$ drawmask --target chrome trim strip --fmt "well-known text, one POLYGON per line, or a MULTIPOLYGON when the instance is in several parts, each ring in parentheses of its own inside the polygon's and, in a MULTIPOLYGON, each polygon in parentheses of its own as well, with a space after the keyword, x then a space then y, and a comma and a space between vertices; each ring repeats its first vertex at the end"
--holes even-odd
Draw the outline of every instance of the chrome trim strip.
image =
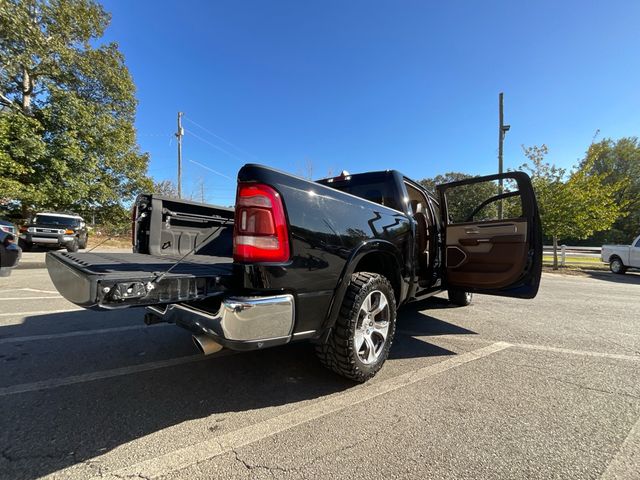
POLYGON ((300 338, 305 338, 314 336, 317 332, 317 330, 308 330, 310 331, 297 332, 293 334, 293 338, 299 339, 300 338))

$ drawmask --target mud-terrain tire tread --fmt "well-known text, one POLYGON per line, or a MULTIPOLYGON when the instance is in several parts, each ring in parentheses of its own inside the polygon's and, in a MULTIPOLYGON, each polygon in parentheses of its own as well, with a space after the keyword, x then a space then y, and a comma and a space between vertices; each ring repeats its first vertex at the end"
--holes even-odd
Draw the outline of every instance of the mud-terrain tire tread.
POLYGON ((358 382, 365 382, 374 376, 382 367, 388 356, 395 332, 396 308, 393 288, 388 280, 382 275, 366 272, 353 273, 338 315, 336 322, 326 343, 316 345, 316 354, 323 365, 340 375, 358 382), (390 311, 390 322, 388 334, 384 350, 375 364, 365 365, 359 362, 354 346, 353 339, 361 303, 372 290, 380 290, 386 295, 390 311))

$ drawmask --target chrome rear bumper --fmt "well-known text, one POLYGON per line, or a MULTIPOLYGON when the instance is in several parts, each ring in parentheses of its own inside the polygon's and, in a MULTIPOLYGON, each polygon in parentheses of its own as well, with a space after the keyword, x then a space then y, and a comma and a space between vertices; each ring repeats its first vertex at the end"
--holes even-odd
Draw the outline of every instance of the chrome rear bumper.
POLYGON ((257 349, 287 343, 291 339, 294 323, 295 304, 293 295, 286 294, 277 296, 257 297, 230 297, 222 300, 219 310, 215 313, 208 312, 186 304, 170 304, 163 310, 157 307, 147 307, 153 314, 159 316, 165 321, 176 324, 196 334, 205 334, 212 337, 221 344, 229 348, 237 350, 246 350, 257 349))

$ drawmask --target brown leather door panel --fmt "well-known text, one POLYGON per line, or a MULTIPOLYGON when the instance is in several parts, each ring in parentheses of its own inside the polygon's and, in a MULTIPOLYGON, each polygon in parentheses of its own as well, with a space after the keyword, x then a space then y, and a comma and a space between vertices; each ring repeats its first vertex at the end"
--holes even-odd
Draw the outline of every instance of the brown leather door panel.
POLYGON ((542 267, 542 227, 536 197, 531 179, 526 173, 517 171, 468 178, 442 184, 436 187, 440 201, 440 214, 444 228, 444 274, 447 289, 525 299, 535 298, 539 289, 542 267))
POLYGON ((527 221, 502 221, 449 225, 447 232, 447 275, 450 282, 462 287, 496 289, 505 287, 515 282, 522 273, 527 262, 528 248, 526 241, 527 221))

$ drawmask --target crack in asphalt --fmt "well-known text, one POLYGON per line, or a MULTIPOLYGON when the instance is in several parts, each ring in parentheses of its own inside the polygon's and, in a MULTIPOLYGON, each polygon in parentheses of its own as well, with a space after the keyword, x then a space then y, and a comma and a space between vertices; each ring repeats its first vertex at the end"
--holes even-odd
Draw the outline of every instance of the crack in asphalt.
POLYGON ((640 396, 626 392, 601 389, 596 387, 591 387, 580 383, 569 381, 563 376, 558 376, 549 374, 546 367, 515 362, 509 362, 495 359, 496 362, 530 369, 539 372, 545 376, 545 378, 567 385, 577 387, 582 390, 587 390, 616 396, 620 396, 632 398, 636 400, 640 400, 640 396))
POLYGON ((640 396, 635 395, 625 392, 616 391, 612 391, 601 389, 595 387, 591 387, 578 383, 572 382, 561 377, 550 376, 550 378, 560 383, 577 387, 582 390, 586 390, 598 392, 618 396, 622 396, 632 398, 636 400, 640 400, 640 396))
POLYGON ((256 464, 250 464, 240 457, 239 453, 234 448, 230 451, 235 455, 235 460, 243 465, 246 469, 251 471, 255 469, 262 469, 268 471, 273 477, 275 471, 277 471, 285 473, 289 473, 295 471, 295 469, 287 469, 282 467, 256 464))
POLYGON ((132 474, 122 475, 115 473, 106 473, 105 475, 101 475, 101 476, 105 476, 113 478, 115 477, 116 478, 125 480, 129 479, 133 479, 152 480, 152 478, 139 473, 132 474))
MULTIPOLYGON (((0 451, 0 458, 8 463, 12 463, 28 461, 32 461, 38 459, 60 460, 69 457, 75 457, 75 454, 57 454, 47 453, 43 454, 13 455, 9 454, 9 448, 0 451)), ((87 459, 76 462, 76 465, 82 464, 89 468, 99 477, 116 478, 125 480, 130 479, 152 480, 151 478, 139 473, 132 475, 120 475, 116 473, 105 471, 101 462, 93 459, 87 459)))
POLYGON ((371 439, 370 438, 390 430, 391 431, 395 431, 394 427, 403 422, 406 418, 399 415, 395 415, 392 423, 389 424, 377 429, 370 435, 364 438, 360 438, 343 446, 339 446, 329 451, 314 457, 305 465, 308 467, 333 455, 338 452, 346 452, 371 439))

